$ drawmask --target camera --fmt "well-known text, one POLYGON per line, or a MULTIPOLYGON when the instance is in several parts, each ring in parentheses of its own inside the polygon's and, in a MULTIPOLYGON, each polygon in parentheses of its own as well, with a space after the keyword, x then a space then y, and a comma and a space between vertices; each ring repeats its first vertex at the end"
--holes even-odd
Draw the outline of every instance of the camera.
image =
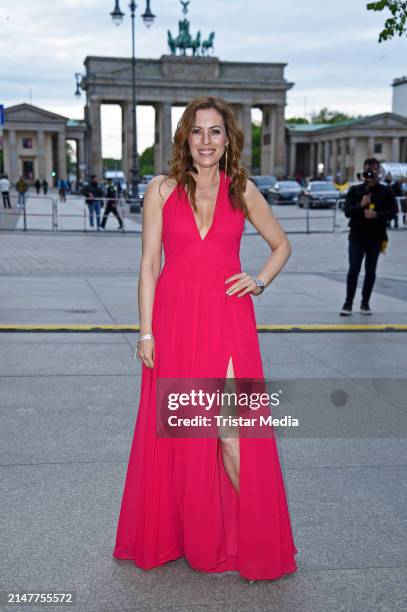
POLYGON ((363 178, 371 179, 376 177, 376 173, 374 170, 370 169, 366 170, 362 173, 363 178))

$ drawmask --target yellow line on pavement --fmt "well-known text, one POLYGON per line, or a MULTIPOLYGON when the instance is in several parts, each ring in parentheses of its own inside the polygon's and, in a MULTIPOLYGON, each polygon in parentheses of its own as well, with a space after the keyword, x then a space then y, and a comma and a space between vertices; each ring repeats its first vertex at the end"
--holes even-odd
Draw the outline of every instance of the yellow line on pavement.
MULTIPOLYGON (((388 323, 380 324, 373 324, 350 323, 348 324, 258 324, 257 329, 259 333, 278 332, 391 332, 395 331, 402 332, 407 332, 407 324, 388 323)), ((132 324, 52 324, 0 324, 0 332, 106 332, 138 332, 140 327, 132 324)))

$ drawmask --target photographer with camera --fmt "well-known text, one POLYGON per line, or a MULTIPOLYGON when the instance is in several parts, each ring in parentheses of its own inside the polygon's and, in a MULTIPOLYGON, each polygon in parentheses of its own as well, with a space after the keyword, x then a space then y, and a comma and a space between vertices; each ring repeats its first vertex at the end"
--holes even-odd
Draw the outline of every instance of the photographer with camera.
POLYGON ((345 216, 350 219, 349 224, 350 230, 348 238, 349 256, 349 270, 347 276, 347 290, 345 302, 340 312, 340 316, 348 316, 352 314, 352 306, 357 286, 358 278, 363 259, 365 257, 365 276, 362 291, 362 297, 360 312, 367 315, 372 314, 369 303, 375 280, 377 263, 380 252, 384 252, 388 241, 386 230, 387 221, 394 218, 397 212, 397 205, 394 195, 389 187, 381 184, 378 180, 380 164, 376 158, 369 158, 364 161, 363 183, 350 188, 347 195, 344 210, 345 216))

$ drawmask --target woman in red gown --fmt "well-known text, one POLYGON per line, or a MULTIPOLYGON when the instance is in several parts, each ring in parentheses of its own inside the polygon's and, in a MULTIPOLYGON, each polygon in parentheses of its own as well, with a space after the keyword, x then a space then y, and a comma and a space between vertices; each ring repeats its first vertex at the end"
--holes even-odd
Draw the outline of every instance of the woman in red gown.
POLYGON ((204 97, 193 100, 186 108, 176 130, 169 174, 154 177, 147 189, 144 200, 142 247, 139 287, 140 337, 136 353, 143 366, 139 407, 124 488, 113 556, 118 559, 131 559, 139 568, 150 569, 183 556, 193 569, 205 572, 236 571, 247 580, 272 579, 296 571, 295 548, 275 438, 236 437, 224 435, 209 437, 157 437, 156 404, 157 381, 166 378, 264 378, 252 296, 260 294, 283 268, 292 251, 287 237, 265 200, 240 164, 243 136, 230 106, 220 98, 204 97), (255 278, 242 271, 239 255, 245 218, 249 219, 270 247, 272 252, 255 278), (165 254, 165 263, 161 270, 162 246, 165 254))

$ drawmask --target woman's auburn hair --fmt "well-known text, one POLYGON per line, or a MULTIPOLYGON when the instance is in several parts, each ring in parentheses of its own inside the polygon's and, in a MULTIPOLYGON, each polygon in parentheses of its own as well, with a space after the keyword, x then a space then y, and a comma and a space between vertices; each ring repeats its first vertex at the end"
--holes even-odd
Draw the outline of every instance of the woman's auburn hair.
POLYGON ((196 98, 189 102, 180 119, 174 136, 169 171, 166 177, 174 179, 179 186, 186 187, 188 196, 195 211, 197 212, 196 199, 196 181, 193 175, 197 173, 190 150, 188 140, 195 122, 196 111, 204 109, 214 109, 222 116, 225 126, 228 141, 227 168, 226 167, 226 151, 219 161, 219 169, 224 170, 226 175, 231 177, 229 188, 229 193, 233 208, 241 210, 247 217, 248 211, 244 195, 246 189, 247 173, 240 162, 240 158, 244 141, 244 133, 237 123, 233 108, 222 98, 210 96, 204 96, 196 98))

